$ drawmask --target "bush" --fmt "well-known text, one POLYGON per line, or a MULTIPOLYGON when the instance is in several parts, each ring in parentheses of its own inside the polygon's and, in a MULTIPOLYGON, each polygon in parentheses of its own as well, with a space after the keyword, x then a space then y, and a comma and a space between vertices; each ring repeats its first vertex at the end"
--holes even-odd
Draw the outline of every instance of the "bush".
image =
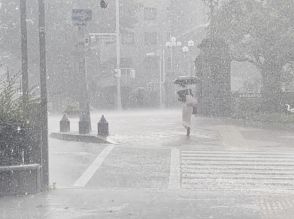
POLYGON ((9 81, 4 81, 0 82, 0 165, 17 165, 21 163, 34 163, 38 162, 40 150, 40 128, 39 123, 40 119, 39 112, 39 99, 30 97, 26 100, 23 99, 21 95, 17 90, 15 84, 15 80, 11 80, 9 81))
POLYGON ((259 122, 279 123, 282 123, 286 125, 287 124, 294 124, 294 114, 276 113, 258 113, 253 115, 248 119, 259 122))
MULTIPOLYGON (((263 112, 262 107, 262 98, 255 94, 250 94, 253 96, 244 96, 240 97, 240 94, 236 93, 234 98, 233 101, 233 118, 240 119, 249 120, 258 122, 269 123, 275 123, 294 124, 294 114, 289 113, 286 109, 281 109, 281 112, 273 113, 271 113, 263 112)), ((286 102, 288 98, 284 97, 284 101, 286 102)))
POLYGON ((247 119, 261 112, 262 100, 260 97, 240 97, 240 95, 238 92, 236 95, 235 93, 232 103, 232 114, 233 118, 242 119, 247 119))

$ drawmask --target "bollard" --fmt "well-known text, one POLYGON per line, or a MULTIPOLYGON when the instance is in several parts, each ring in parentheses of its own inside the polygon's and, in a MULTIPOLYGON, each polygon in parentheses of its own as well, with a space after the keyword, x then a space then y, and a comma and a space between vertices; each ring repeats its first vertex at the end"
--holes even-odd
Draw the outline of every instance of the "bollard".
POLYGON ((79 127, 79 134, 89 134, 91 130, 90 127, 90 121, 88 120, 87 119, 85 115, 83 113, 81 117, 80 116, 79 127))
POLYGON ((70 122, 66 114, 64 114, 60 122, 60 132, 70 132, 70 122))
POLYGON ((99 122, 98 123, 98 136, 100 136, 107 137, 109 134, 109 125, 104 116, 103 114, 99 122))

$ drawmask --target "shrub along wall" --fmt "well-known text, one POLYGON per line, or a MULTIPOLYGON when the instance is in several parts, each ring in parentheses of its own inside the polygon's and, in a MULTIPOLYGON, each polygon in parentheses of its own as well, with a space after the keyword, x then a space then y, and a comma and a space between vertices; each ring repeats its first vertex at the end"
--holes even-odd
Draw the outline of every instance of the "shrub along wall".
MULTIPOLYGON (((255 119, 256 115, 264 114, 263 113, 262 105, 263 103, 261 95, 261 94, 250 93, 246 94, 235 93, 233 96, 232 107, 233 115, 232 113, 233 118, 247 119, 250 118, 254 117, 255 119)), ((281 114, 286 113, 287 115, 286 105, 284 104, 290 104, 294 109, 294 93, 292 92, 286 92, 281 94, 280 105, 280 112, 276 112, 275 114, 281 114)))
POLYGON ((4 166, 25 164, 40 163, 40 129, 36 126, 29 124, 10 123, 6 123, 0 122, 0 166, 4 166))

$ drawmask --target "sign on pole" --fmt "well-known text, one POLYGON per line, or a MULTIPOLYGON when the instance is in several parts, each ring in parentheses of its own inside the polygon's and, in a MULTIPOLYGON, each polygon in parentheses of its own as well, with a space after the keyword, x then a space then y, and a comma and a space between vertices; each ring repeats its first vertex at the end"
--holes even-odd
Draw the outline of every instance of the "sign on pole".
POLYGON ((72 21, 75 26, 84 26, 88 23, 87 22, 92 20, 92 10, 88 9, 73 9, 72 12, 72 21))

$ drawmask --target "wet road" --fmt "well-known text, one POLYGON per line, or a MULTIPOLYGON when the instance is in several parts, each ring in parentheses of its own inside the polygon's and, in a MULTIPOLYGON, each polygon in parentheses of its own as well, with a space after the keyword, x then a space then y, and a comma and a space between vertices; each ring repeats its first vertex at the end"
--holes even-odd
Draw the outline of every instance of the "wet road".
MULTIPOLYGON (((206 218, 292 218, 294 211, 294 153, 293 132, 261 129, 237 126, 229 122, 221 120, 202 118, 194 118, 191 138, 187 138, 181 123, 181 117, 180 110, 174 111, 109 112, 104 114, 109 123, 111 138, 118 143, 113 145, 94 144, 62 141, 50 138, 50 184, 56 184, 56 189, 47 194, 18 198, 8 198, 0 199, 0 204, 3 218, 16 218, 23 211, 25 218, 206 218)), ((50 131, 57 131, 60 116, 51 116, 49 120, 50 131)), ((95 134, 97 128, 97 123, 102 113, 94 113, 92 117, 92 126, 95 134)), ((77 131, 78 120, 72 117, 71 122, 72 130, 77 131)))

